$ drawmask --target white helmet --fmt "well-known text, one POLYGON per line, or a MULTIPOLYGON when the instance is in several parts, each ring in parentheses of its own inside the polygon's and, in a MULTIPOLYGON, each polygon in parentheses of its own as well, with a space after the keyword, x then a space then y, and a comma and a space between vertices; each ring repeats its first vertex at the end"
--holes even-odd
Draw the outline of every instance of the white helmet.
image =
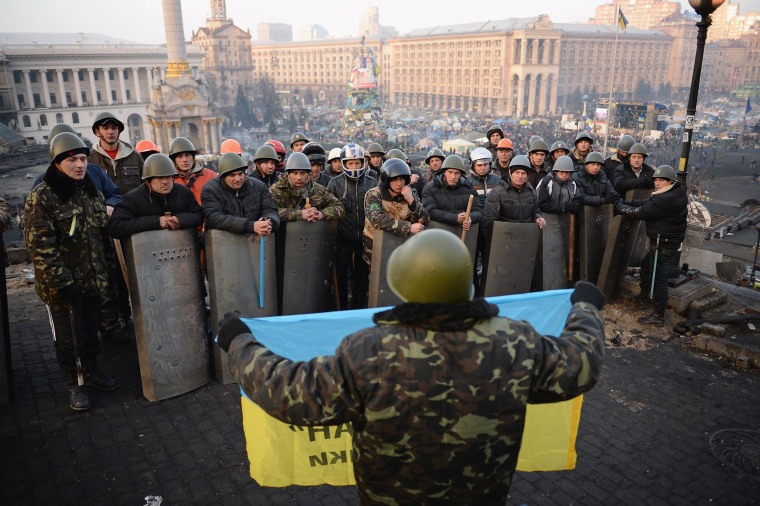
POLYGON ((478 161, 486 161, 491 164, 492 159, 492 155, 488 149, 482 147, 478 147, 473 150, 470 154, 470 158, 473 164, 478 161))
POLYGON ((345 175, 352 178, 358 178, 362 176, 366 167, 367 163, 365 156, 365 151, 361 145, 350 143, 342 147, 340 156, 345 175), (360 160, 362 164, 358 169, 353 170, 347 169, 345 162, 348 160, 360 160))
POLYGON ((328 155, 327 160, 328 163, 334 159, 338 159, 341 158, 341 148, 335 148, 331 149, 328 155))

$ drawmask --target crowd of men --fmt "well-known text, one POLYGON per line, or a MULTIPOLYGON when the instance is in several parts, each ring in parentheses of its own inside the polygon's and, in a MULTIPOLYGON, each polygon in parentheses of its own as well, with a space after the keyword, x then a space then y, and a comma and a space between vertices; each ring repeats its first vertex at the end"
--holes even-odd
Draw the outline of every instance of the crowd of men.
MULTIPOLYGON (((477 259, 487 253, 493 222, 534 223, 540 230, 546 224, 543 214, 577 213, 582 206, 614 205, 617 213, 646 220, 652 251, 643 265, 641 303, 653 292, 654 310, 641 321, 663 325, 667 294, 667 260, 678 248, 685 234, 686 195, 671 166, 653 168, 646 164, 647 149, 627 135, 619 140, 616 155, 606 158, 593 149, 594 139, 584 131, 576 135, 572 147, 559 140, 551 143, 535 135, 526 146, 515 146, 497 124, 488 128, 488 144, 471 152, 469 164, 457 155, 447 155, 433 147, 420 167, 412 167, 406 154, 398 149, 386 150, 374 141, 365 148, 350 142, 329 152, 298 131, 291 136, 288 151, 281 141, 271 139, 257 149, 251 167, 243 160, 240 142, 227 138, 221 146, 217 173, 197 161, 198 150, 187 137, 174 138, 165 154, 151 140, 142 140, 134 147, 119 139, 125 125, 111 113, 100 113, 91 128, 100 141, 90 150, 69 125, 55 125, 49 135, 51 164, 27 198, 24 224, 26 241, 35 267, 37 293, 48 306, 59 364, 67 374, 71 409, 84 410, 90 407, 86 386, 113 391, 117 383, 97 369, 98 337, 128 343, 131 332, 131 311, 127 284, 115 256, 114 242, 144 231, 196 229, 201 242, 204 230, 217 229, 234 233, 267 236, 287 222, 337 220, 334 260, 338 309, 366 308, 375 231, 382 230, 404 237, 418 235, 433 221, 469 230, 472 224, 479 223, 477 259), (620 195, 633 188, 655 189, 652 198, 626 203, 620 195)), ((475 268, 473 282, 477 288, 481 271, 475 268)))

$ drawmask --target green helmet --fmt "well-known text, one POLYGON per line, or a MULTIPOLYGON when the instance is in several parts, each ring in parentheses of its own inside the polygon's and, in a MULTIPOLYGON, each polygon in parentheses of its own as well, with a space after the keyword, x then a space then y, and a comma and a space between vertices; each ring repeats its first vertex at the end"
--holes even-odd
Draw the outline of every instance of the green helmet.
POLYGON ((71 133, 77 135, 77 133, 74 128, 67 124, 63 123, 59 123, 52 126, 49 131, 48 136, 48 144, 57 135, 61 133, 66 132, 71 133))
POLYGON ((509 166, 510 172, 518 168, 522 169, 529 173, 532 165, 526 155, 518 155, 511 159, 509 166))
POLYGON ((110 112, 102 112, 97 115, 93 124, 92 129, 93 133, 97 135, 97 128, 101 125, 107 122, 112 122, 116 123, 120 134, 124 129, 124 124, 119 120, 110 112))
POLYGON ((62 132, 54 137, 50 142, 49 147, 49 155, 52 163, 58 163, 67 158, 79 154, 89 155, 90 151, 85 144, 83 140, 73 133, 67 132, 62 132))
POLYGON ((467 171, 463 159, 459 155, 453 154, 446 157, 443 162, 441 168, 442 172, 448 169, 456 169, 462 172, 463 175, 467 175, 467 171))
POLYGON ((661 165, 656 168, 653 175, 653 178, 663 178, 667 179, 671 181, 677 181, 676 173, 675 169, 671 166, 667 165, 661 165))
POLYGON ((473 276, 473 264, 469 251, 462 241, 453 233, 440 229, 429 229, 413 236, 392 252, 389 258, 386 275, 391 290, 404 302, 430 303, 458 303, 470 301, 474 295, 473 276))
POLYGON ((556 141, 551 145, 550 150, 549 150, 551 154, 558 150, 564 150, 568 152, 569 154, 570 150, 566 144, 562 141, 556 141))
POLYGON ((616 148, 618 151, 629 152, 635 142, 634 138, 630 135, 622 135, 618 142, 616 148))
POLYGON ((602 164, 604 163, 604 159, 601 153, 596 151, 592 151, 586 156, 584 164, 594 163, 598 163, 602 164))
POLYGON ((502 139, 503 137, 504 139, 504 132, 500 125, 494 124, 493 124, 487 129, 486 133, 486 137, 490 142, 490 139, 491 135, 495 133, 499 133, 502 139))
POLYGON ((275 162, 280 161, 274 147, 268 144, 264 144, 256 150, 254 158, 254 162, 258 162, 267 160, 271 160, 275 162))
POLYGON ((285 166, 285 172, 296 171, 304 171, 311 172, 311 164, 308 157, 304 154, 300 152, 294 152, 287 158, 285 166))
POLYGON ((634 154, 642 154, 645 159, 648 155, 646 148, 643 144, 639 143, 635 143, 630 149, 629 152, 628 150, 629 155, 634 154))
POLYGON ((446 159, 445 155, 443 153, 440 149, 436 148, 433 148, 429 150, 425 159, 425 163, 429 164, 431 158, 438 158, 442 161, 446 159))
POLYGON ((238 154, 229 152, 231 153, 226 153, 221 156, 218 161, 218 171, 219 177, 223 177, 229 173, 240 170, 244 170, 247 169, 247 164, 238 154))
POLYGON ((173 161, 169 156, 160 153, 156 153, 147 157, 144 162, 142 178, 143 181, 149 180, 150 178, 157 177, 176 176, 178 173, 173 161))
POLYGON ((587 133, 585 132, 581 132, 576 135, 574 143, 576 145, 582 140, 586 140, 591 144, 595 143, 594 142, 593 138, 587 133))
POLYGON ((196 156, 197 150, 190 140, 184 137, 178 137, 173 139, 172 139, 170 143, 169 156, 172 160, 181 153, 189 152, 196 156))
POLYGON ((544 152, 547 156, 550 152, 549 147, 542 137, 537 137, 529 143, 529 148, 528 153, 530 154, 534 152, 544 152))
POLYGON ((566 155, 561 155, 555 162, 553 167, 553 171, 564 172, 575 172, 575 169, 573 161, 570 157, 566 155))
POLYGON ((292 148, 294 143, 298 142, 299 141, 303 141, 306 143, 310 142, 308 138, 302 133, 301 132, 297 132, 291 135, 290 144, 291 150, 292 148))
POLYGON ((400 159, 406 162, 408 162, 408 158, 407 156, 402 150, 398 149, 392 149, 387 152, 386 157, 387 160, 394 159, 400 159))
POLYGON ((386 153, 380 144, 376 142, 374 142, 369 144, 366 150, 366 152, 370 154, 370 155, 374 154, 378 154, 384 157, 386 153))

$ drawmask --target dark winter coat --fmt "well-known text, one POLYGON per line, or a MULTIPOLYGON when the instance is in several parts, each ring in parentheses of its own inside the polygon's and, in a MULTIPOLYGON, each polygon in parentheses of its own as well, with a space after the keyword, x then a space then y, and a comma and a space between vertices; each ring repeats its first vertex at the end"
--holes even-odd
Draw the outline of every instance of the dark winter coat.
POLYGON ((493 222, 498 221, 517 223, 533 223, 542 216, 538 206, 537 193, 528 181, 520 189, 514 188, 508 177, 502 179, 499 186, 489 193, 486 202, 484 212, 484 220, 481 228, 485 232, 490 232, 493 222))
POLYGON ((629 208, 622 213, 629 217, 646 221, 646 233, 651 242, 656 244, 658 233, 660 236, 660 242, 679 244, 684 240, 687 227, 687 212, 688 199, 685 189, 680 182, 676 182, 669 189, 654 192, 650 198, 643 200, 631 202, 634 207, 629 208))
POLYGON ((654 183, 653 179, 654 169, 645 163, 643 165, 639 176, 637 177, 631 167, 628 159, 622 164, 615 169, 614 184, 615 190, 624 197, 628 190, 639 188, 654 188, 654 183))
POLYGON ((108 225, 108 231, 110 235, 118 239, 125 238, 137 233, 154 230, 161 230, 160 217, 167 213, 180 219, 180 229, 197 228, 203 223, 203 213, 191 190, 180 184, 174 184, 169 194, 163 195, 152 192, 146 183, 126 194, 121 201, 114 209, 108 225))
POLYGON ((501 180, 492 170, 486 175, 481 177, 472 172, 469 178, 469 180, 477 194, 480 201, 484 208, 487 196, 487 195, 499 185, 501 180))
POLYGON ((568 212, 575 213, 579 210, 581 203, 581 196, 576 183, 572 178, 568 181, 565 184, 555 177, 555 171, 548 175, 539 183, 538 192, 538 203, 542 212, 553 214, 559 214, 568 212))
POLYGON ((367 192, 378 184, 370 171, 365 171, 360 178, 350 178, 343 173, 331 179, 326 189, 341 202, 345 210, 345 215, 338 221, 337 236, 337 241, 348 243, 361 243, 363 239, 363 231, 365 220, 364 199, 367 192))
POLYGON ((444 181, 444 174, 439 174, 423 190, 422 202, 432 221, 453 225, 461 225, 458 221, 458 214, 466 211, 470 195, 474 197, 470 217, 472 223, 479 223, 483 218, 482 205, 470 181, 462 176, 454 187, 449 185, 444 181))
POLYGON ((602 170, 594 177, 584 169, 573 173, 572 178, 575 182, 580 193, 583 205, 598 207, 606 203, 613 203, 620 200, 620 196, 614 189, 611 183, 602 170))
POLYGON ((206 220, 206 228, 223 230, 238 234, 253 233, 254 222, 262 218, 271 220, 272 231, 276 232, 279 226, 280 220, 278 209, 273 200, 270 191, 261 181, 248 177, 240 190, 235 191, 226 184, 223 178, 216 178, 206 184, 203 188, 201 194, 203 212, 206 220))

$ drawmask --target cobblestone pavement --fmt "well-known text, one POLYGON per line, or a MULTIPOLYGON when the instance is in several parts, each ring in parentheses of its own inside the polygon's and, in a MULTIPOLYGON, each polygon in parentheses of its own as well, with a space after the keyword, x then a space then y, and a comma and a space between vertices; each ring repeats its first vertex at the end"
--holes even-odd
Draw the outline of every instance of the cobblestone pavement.
MULTIPOLYGON (((359 503, 353 487, 318 487, 260 488, 249 476, 237 386, 214 383, 177 398, 151 403, 142 397, 135 345, 104 344, 100 368, 118 379, 121 388, 114 392, 91 392, 93 408, 87 413, 74 413, 68 407, 64 378, 56 363, 45 310, 36 307, 28 319, 11 323, 15 397, 10 405, 0 406, 0 504, 75 504, 144 505, 148 496, 161 496, 163 505, 190 504, 254 504, 351 505, 359 503)), ((760 476, 748 477, 719 462, 709 449, 709 436, 720 429, 760 430, 760 375, 721 368, 714 359, 693 353, 680 341, 671 341, 644 351, 621 348, 608 349, 602 382, 585 398, 577 444, 577 470, 551 473, 516 473, 509 503, 517 505, 624 504, 637 505, 760 504, 760 476)))

